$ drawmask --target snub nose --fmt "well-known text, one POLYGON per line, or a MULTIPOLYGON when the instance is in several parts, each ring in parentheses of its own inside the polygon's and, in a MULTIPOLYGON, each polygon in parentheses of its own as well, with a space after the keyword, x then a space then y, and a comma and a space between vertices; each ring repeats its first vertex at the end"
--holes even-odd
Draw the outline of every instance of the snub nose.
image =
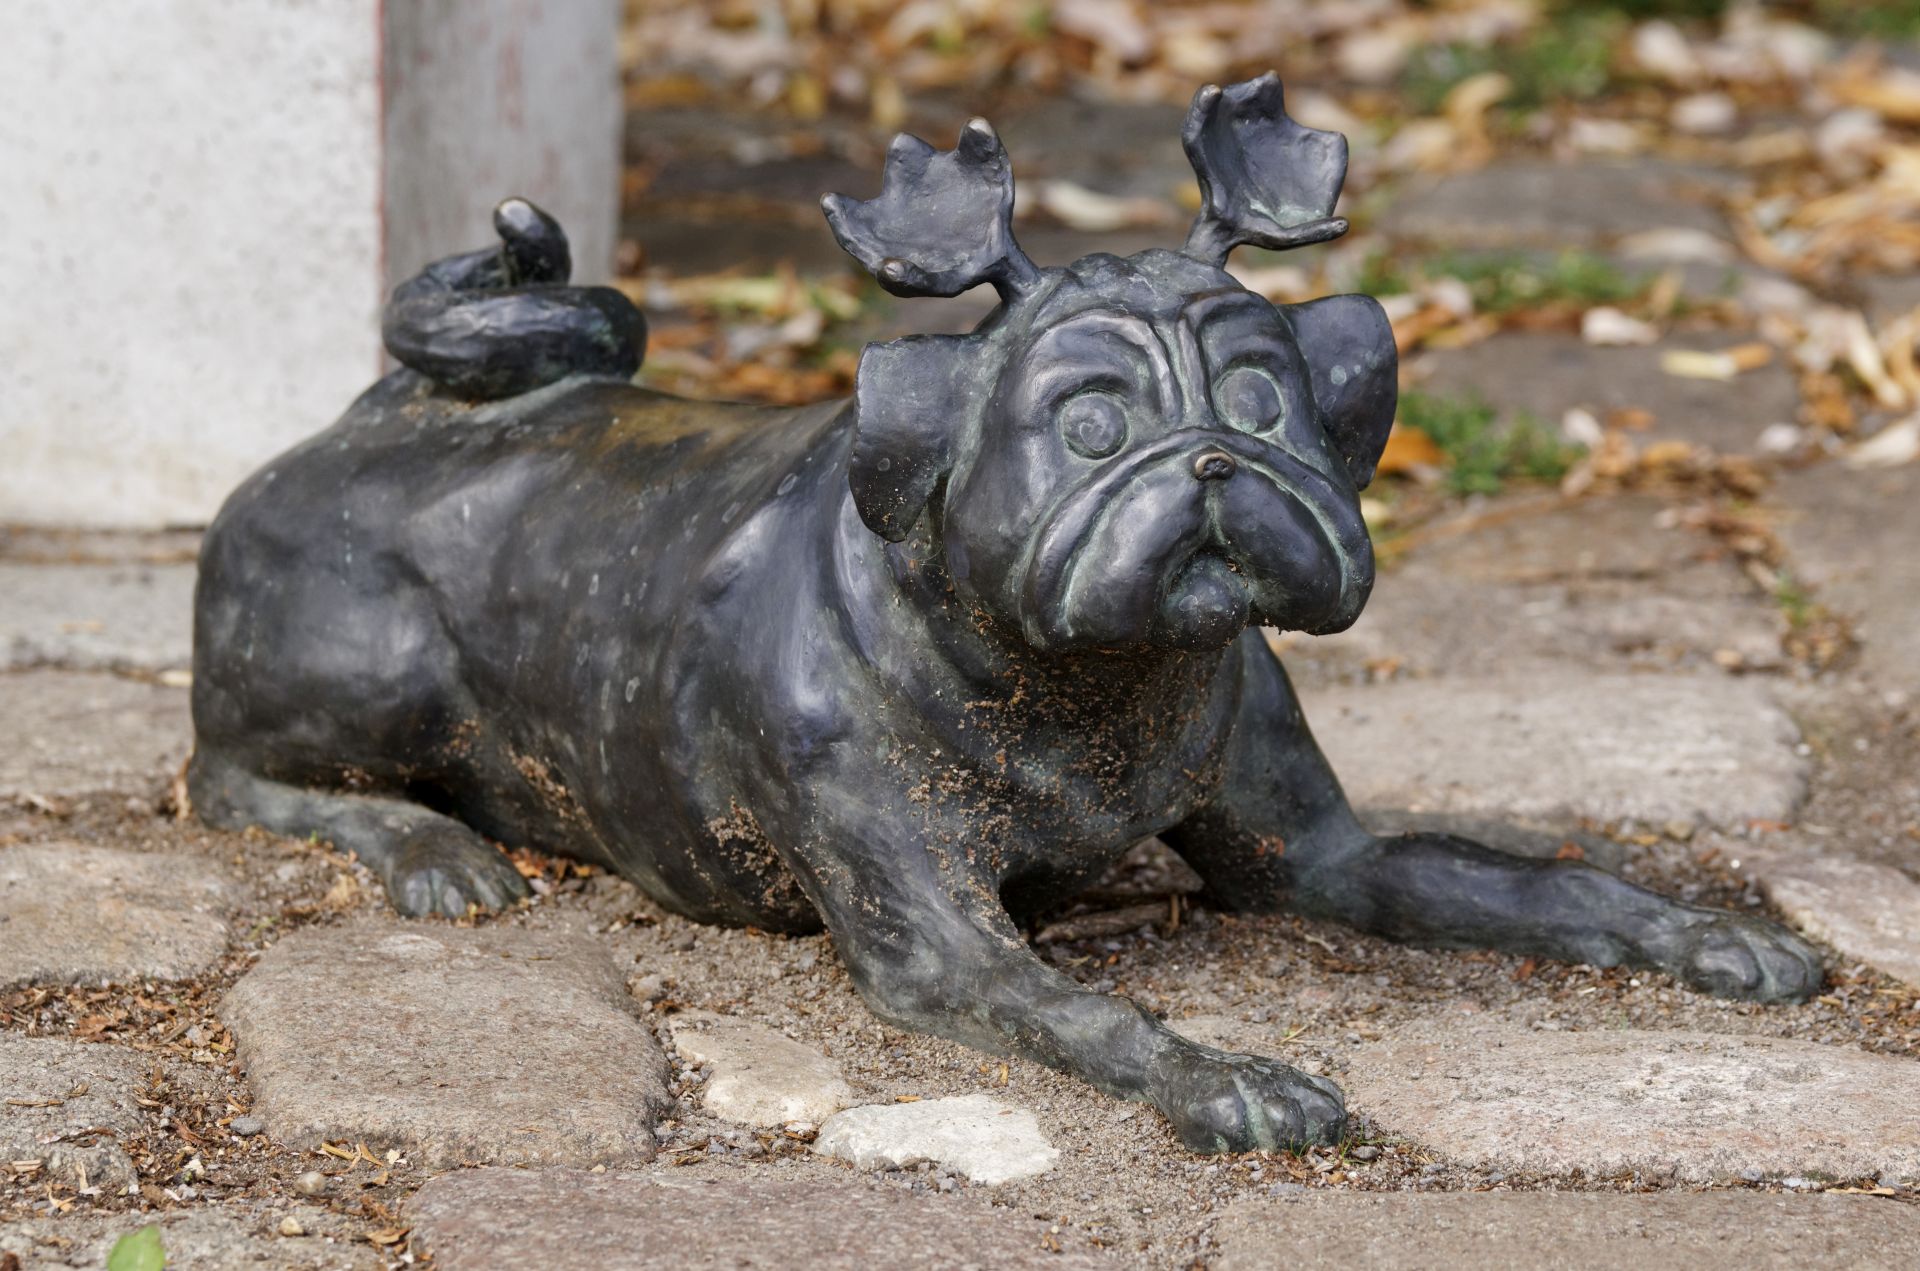
POLYGON ((1196 479, 1201 481, 1222 480, 1232 477, 1237 472, 1237 462, 1231 455, 1223 451, 1215 450, 1201 453, 1194 459, 1193 472, 1196 479))

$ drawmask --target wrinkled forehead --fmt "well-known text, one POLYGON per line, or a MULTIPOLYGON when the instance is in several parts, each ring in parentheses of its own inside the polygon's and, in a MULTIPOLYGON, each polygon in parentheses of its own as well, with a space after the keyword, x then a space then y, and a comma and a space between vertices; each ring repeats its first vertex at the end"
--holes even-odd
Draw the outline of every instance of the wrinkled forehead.
POLYGON ((1244 289, 1227 271, 1172 251, 1151 250, 1126 258, 1105 254, 1089 254, 1059 272, 1058 283, 1021 314, 1028 332, 1037 333, 1056 326, 1081 313, 1094 310, 1125 312, 1160 327, 1180 322, 1199 323, 1236 313, 1250 319, 1273 315, 1274 309, 1265 299, 1244 289))
POLYGON ((1069 380, 1117 357, 1144 358, 1169 383, 1187 374, 1182 368, 1227 349, 1259 347, 1292 363, 1298 358, 1292 329, 1279 310, 1263 297, 1244 288, 1225 270, 1170 251, 1148 251, 1125 259, 1101 253, 1084 257, 1064 269, 1050 270, 1046 289, 1010 313, 1010 356, 1002 368, 1021 379, 1069 380))

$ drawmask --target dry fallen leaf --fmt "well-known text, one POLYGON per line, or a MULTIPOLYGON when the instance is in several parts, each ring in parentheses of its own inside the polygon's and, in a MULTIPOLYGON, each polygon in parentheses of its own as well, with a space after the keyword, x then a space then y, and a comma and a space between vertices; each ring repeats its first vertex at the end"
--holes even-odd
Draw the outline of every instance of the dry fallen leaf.
POLYGON ((1872 76, 1862 75, 1848 68, 1840 68, 1824 85, 1827 91, 1843 103, 1866 108, 1889 120, 1906 124, 1920 123, 1920 74, 1901 68, 1890 68, 1872 76))
POLYGON ((1376 469, 1379 474, 1388 475, 1421 469, 1443 467, 1447 462, 1445 453, 1419 428, 1404 423, 1395 425, 1390 432, 1376 469))
POLYGON ((1858 468, 1902 466, 1920 456, 1920 416, 1910 416, 1884 428, 1851 450, 1846 456, 1848 466, 1858 468))
POLYGON ((1069 181, 1056 179, 1042 181, 1034 188, 1032 205, 1073 229, 1091 233, 1106 232, 1133 227, 1155 227, 1174 224, 1180 217, 1170 204, 1155 199, 1119 197, 1102 193, 1069 181))
POLYGON ((1683 378, 1725 381, 1733 380, 1741 368, 1727 352, 1673 349, 1663 352, 1660 361, 1661 369, 1667 374, 1683 378))

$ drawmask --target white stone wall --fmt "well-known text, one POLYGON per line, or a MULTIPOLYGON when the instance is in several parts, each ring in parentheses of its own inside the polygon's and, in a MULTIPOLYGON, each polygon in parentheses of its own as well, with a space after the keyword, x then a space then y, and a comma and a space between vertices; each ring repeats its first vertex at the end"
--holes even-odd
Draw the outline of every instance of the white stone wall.
POLYGON ((204 523, 233 484, 273 454, 329 423, 382 369, 377 312, 388 287, 430 257, 487 243, 492 202, 516 192, 549 206, 575 235, 578 274, 602 277, 610 264, 618 198, 617 0, 9 0, 0 52, 0 189, 6 196, 0 244, 0 521, 139 526, 204 523))

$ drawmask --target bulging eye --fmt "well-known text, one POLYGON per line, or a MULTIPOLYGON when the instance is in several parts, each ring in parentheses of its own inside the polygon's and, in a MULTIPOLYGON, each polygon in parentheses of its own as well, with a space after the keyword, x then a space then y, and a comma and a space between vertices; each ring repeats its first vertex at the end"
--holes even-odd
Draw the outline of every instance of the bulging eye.
POLYGON ((1108 457, 1120 449, 1126 438, 1126 421, 1124 407, 1114 396, 1106 392, 1096 390, 1081 393, 1067 400, 1058 410, 1057 423, 1069 446, 1079 455, 1095 459, 1108 457))
POLYGON ((1229 370, 1216 384, 1214 394, 1216 412, 1222 421, 1237 429, 1250 433, 1266 430, 1280 420, 1284 412, 1284 400, 1272 375, 1264 369, 1252 366, 1240 366, 1229 370))

